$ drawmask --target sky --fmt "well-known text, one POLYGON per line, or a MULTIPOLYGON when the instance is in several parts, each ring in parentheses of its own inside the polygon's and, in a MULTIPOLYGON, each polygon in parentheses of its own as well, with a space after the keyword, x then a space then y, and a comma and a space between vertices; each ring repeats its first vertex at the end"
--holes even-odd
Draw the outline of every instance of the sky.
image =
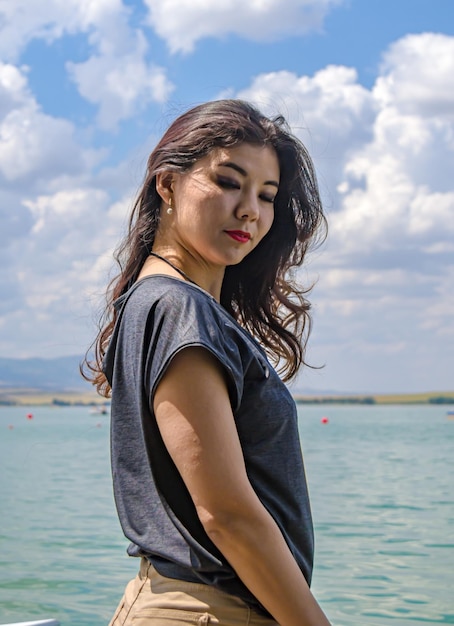
POLYGON ((445 0, 167 0, 0 0, 0 356, 18 358, 82 355, 94 336, 104 288, 114 271, 112 252, 122 237, 129 212, 144 175, 146 159, 162 132, 175 117, 198 103, 225 97, 246 98, 268 115, 283 113, 313 158, 329 226, 328 240, 311 255, 299 275, 304 283, 316 283, 311 294, 313 327, 306 359, 318 369, 303 368, 295 389, 347 393, 407 393, 454 390, 454 2, 445 0))

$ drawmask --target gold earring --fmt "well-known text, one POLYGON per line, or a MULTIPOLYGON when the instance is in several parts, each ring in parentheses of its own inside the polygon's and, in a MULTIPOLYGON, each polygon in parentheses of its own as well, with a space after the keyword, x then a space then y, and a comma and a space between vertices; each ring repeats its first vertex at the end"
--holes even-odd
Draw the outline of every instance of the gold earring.
POLYGON ((172 199, 170 196, 168 203, 168 207, 166 212, 169 216, 170 215, 173 213, 172 204, 172 199))

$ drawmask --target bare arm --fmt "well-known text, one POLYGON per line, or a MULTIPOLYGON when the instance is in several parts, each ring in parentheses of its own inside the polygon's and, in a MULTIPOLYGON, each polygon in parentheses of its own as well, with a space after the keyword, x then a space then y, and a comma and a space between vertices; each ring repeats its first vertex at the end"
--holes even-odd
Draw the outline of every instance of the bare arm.
POLYGON ((200 348, 187 348, 175 357, 156 392, 154 402, 156 418, 165 444, 191 495, 201 522, 212 541, 225 556, 244 583, 281 626, 329 626, 329 622, 313 596, 277 525, 261 503, 251 486, 246 473, 242 452, 221 367, 209 352, 200 348))

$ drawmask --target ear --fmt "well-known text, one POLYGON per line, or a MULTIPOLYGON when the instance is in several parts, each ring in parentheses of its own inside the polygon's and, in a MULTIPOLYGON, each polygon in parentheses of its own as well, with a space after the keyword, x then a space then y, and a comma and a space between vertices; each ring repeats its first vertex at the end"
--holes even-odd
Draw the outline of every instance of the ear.
POLYGON ((173 192, 173 187, 174 173, 166 171, 162 172, 158 172, 156 175, 156 190, 159 195, 164 202, 168 204, 173 192))

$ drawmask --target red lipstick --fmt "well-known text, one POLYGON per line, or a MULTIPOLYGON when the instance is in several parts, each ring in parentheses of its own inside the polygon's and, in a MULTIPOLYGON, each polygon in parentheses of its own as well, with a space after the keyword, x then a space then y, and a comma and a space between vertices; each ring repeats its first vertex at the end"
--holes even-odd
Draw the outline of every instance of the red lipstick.
POLYGON ((236 241, 241 242, 239 243, 244 243, 248 242, 251 238, 251 234, 248 232, 243 231, 239 230, 226 230, 225 232, 232 238, 236 241))

